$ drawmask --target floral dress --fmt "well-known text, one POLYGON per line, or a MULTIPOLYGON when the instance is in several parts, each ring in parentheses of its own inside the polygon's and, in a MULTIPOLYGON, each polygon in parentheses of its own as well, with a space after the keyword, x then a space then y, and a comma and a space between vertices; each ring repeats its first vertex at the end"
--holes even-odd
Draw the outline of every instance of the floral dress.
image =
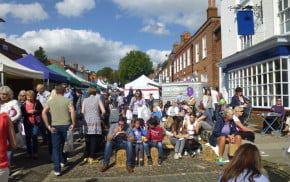
POLYGON ((99 105, 98 105, 100 98, 100 96, 94 96, 92 95, 85 99, 84 100, 84 109, 85 127, 85 133, 88 134, 102 134, 102 131, 100 117, 99 105))

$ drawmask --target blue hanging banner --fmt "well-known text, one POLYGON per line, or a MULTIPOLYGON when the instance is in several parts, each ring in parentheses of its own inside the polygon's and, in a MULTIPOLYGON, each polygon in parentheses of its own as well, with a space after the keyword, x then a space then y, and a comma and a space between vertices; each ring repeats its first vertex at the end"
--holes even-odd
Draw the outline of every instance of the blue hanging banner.
POLYGON ((238 31, 238 35, 253 35, 255 34, 254 29, 254 24, 253 11, 238 11, 237 14, 237 19, 238 31))

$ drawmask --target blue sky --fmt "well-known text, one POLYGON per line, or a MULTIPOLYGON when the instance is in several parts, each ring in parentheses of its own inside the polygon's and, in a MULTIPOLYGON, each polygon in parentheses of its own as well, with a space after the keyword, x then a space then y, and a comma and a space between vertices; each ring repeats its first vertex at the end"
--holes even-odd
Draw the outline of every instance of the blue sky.
POLYGON ((0 17, 7 21, 0 24, 0 37, 25 49, 30 53, 42 46, 46 52, 48 57, 58 60, 60 56, 65 56, 67 63, 77 62, 90 70, 97 70, 107 66, 117 69, 120 58, 124 57, 130 50, 140 50, 147 53, 155 65, 162 62, 166 59, 166 55, 171 51, 173 43, 179 41, 179 37, 182 32, 187 31, 193 33, 204 23, 206 16, 207 0, 98 0, 0 0, 0 17))

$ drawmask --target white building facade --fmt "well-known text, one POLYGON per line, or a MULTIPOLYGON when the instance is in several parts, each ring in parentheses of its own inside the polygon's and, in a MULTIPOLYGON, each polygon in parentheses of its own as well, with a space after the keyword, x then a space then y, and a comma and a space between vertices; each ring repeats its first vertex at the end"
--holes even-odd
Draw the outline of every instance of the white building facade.
POLYGON ((275 102, 276 98, 280 97, 284 106, 290 110, 289 90, 290 70, 289 60, 290 62, 290 0, 221 0, 221 21, 222 43, 222 59, 219 64, 220 70, 220 81, 221 91, 230 99, 235 94, 234 91, 237 86, 243 88, 243 94, 250 99, 254 108, 262 108, 269 109, 275 102), (247 33, 243 33, 243 31, 249 31, 241 20, 240 14, 245 15, 247 23, 249 19, 253 18, 253 32, 247 33))

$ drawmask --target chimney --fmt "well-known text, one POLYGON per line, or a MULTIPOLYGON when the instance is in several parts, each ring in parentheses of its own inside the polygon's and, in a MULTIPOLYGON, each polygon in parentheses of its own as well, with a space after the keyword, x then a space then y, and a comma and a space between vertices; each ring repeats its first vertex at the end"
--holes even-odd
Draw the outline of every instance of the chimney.
POLYGON ((61 55, 60 60, 61 65, 65 65, 65 58, 66 57, 62 56, 61 55))
POLYGON ((212 17, 216 17, 218 15, 217 11, 216 2, 215 0, 208 0, 208 4, 207 15, 207 19, 211 18, 212 17))
POLYGON ((171 52, 176 53, 179 46, 180 45, 179 42, 177 42, 173 44, 173 51, 171 52))
POLYGON ((190 38, 190 33, 188 32, 183 32, 180 36, 180 43, 182 44, 183 43, 190 38))

